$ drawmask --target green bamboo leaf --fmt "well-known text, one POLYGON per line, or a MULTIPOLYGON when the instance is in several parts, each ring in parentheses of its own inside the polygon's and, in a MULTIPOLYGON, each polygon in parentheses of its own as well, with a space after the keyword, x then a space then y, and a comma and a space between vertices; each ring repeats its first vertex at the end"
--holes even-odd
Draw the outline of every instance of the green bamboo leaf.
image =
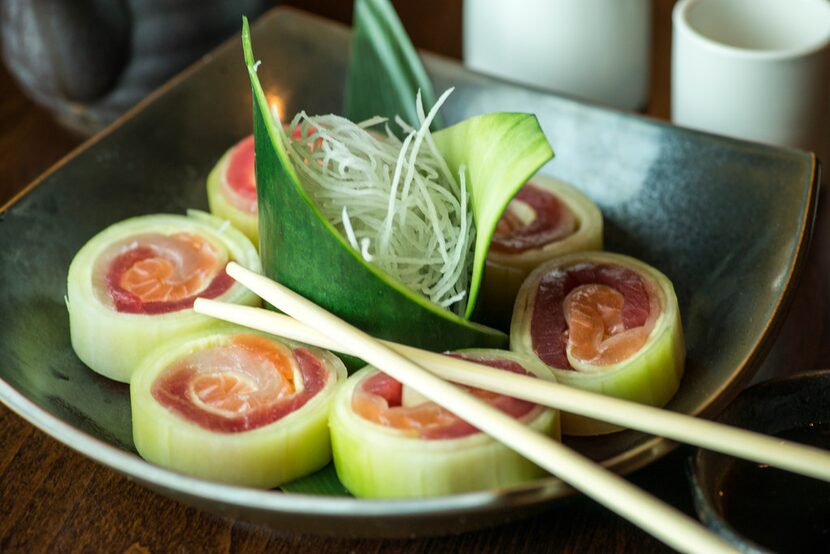
POLYGON ((285 484, 280 487, 284 492, 291 493, 333 496, 352 496, 339 480, 333 463, 330 463, 322 469, 316 472, 301 478, 285 484))
MULTIPOLYGON (((345 116, 354 121, 360 121, 379 115, 392 119, 398 114, 413 127, 418 120, 413 100, 420 89, 425 106, 432 106, 436 100, 433 86, 396 12, 388 0, 357 0, 354 7, 353 28, 348 79, 345 96, 345 116)), ((442 129, 443 125, 440 115, 432 123, 432 130, 442 129)))
MULTIPOLYGON (((470 321, 432 303, 362 258, 330 222, 324 218, 301 184, 285 150, 280 123, 271 116, 265 95, 256 74, 247 23, 243 29, 243 45, 254 97, 253 109, 262 265, 266 274, 375 336, 433 350, 444 350, 471 347, 497 347, 506 345, 506 336, 501 332, 470 321)), ((474 279, 480 280, 489 238, 505 206, 527 178, 549 159, 552 153, 534 117, 524 114, 491 114, 472 118, 435 134, 436 143, 446 150, 447 161, 454 169, 466 165, 476 222, 483 237, 477 240, 474 279)), ((476 281, 471 288, 471 296, 480 286, 476 281)))
MULTIPOLYGON (((481 118, 470 120, 436 135, 435 139, 456 175, 461 164, 470 169, 470 185, 477 231, 473 272, 466 314, 467 319, 473 313, 483 272, 487 250, 497 222, 510 200, 537 169, 554 155, 533 116, 518 114, 516 119, 499 114, 492 114, 481 118), (501 137, 482 148, 483 140, 477 140, 476 136, 501 137), (505 145, 516 150, 512 152, 506 151, 505 145), (500 150, 493 152, 493 144, 500 150)), ((360 121, 379 115, 392 119, 398 114, 413 125, 418 120, 413 99, 419 89, 426 109, 436 103, 433 86, 402 24, 389 0, 357 0, 355 4, 349 73, 346 91, 346 116, 353 121, 360 121)), ((433 131, 442 128, 441 120, 436 118, 432 125, 433 131)))

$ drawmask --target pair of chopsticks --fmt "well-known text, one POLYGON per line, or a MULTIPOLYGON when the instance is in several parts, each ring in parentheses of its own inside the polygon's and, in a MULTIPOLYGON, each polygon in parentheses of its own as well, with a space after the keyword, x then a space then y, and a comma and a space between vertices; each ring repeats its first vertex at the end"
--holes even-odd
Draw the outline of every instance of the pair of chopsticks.
POLYGON ((379 341, 283 286, 232 262, 225 269, 235 280, 287 314, 283 315, 259 309, 198 298, 193 308, 200 313, 284 337, 359 357, 465 420, 472 422, 481 430, 640 527, 673 548, 690 552, 734 552, 733 548, 691 518, 560 443, 538 433, 474 397, 448 381, 489 390, 608 422, 830 481, 830 454, 819 449, 800 445, 681 414, 587 392, 394 343, 379 341))

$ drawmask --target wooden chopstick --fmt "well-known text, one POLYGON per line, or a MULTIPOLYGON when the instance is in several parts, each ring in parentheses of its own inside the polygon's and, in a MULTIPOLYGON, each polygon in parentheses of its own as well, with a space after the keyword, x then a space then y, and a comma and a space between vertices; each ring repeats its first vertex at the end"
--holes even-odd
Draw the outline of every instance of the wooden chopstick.
POLYGON ((240 283, 276 307, 312 328, 323 329, 336 343, 357 345, 360 351, 360 357, 384 372, 467 421, 473 422, 481 430, 619 514, 670 546, 684 552, 736 552, 732 547, 693 519, 563 445, 530 429, 520 422, 483 402, 454 385, 434 375, 372 337, 283 286, 232 262, 227 265, 227 272, 240 283))
MULTIPOLYGON (((446 380, 499 393, 655 435, 775 467, 830 482, 830 452, 817 448, 667 410, 569 387, 561 384, 514 373, 501 371, 487 366, 392 342, 380 342, 446 380)), ((198 298, 194 307, 196 311, 209 316, 301 342, 360 357, 360 349, 348 343, 342 344, 290 317, 267 310, 198 298)))

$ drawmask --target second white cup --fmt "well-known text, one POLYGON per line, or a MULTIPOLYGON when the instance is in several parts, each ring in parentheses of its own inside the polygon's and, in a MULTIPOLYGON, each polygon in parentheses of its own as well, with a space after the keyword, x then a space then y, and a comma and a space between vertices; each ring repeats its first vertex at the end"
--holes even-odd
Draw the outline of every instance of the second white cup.
POLYGON ((581 96, 626 109, 643 109, 646 105, 649 81, 649 50, 651 35, 651 0, 465 0, 463 22, 464 62, 471 68, 520 82, 581 96))
POLYGON ((826 0, 679 0, 673 11, 672 95, 672 119, 677 124, 732 136, 770 143, 794 146, 814 151, 824 158, 828 155, 830 105, 830 2, 826 0))

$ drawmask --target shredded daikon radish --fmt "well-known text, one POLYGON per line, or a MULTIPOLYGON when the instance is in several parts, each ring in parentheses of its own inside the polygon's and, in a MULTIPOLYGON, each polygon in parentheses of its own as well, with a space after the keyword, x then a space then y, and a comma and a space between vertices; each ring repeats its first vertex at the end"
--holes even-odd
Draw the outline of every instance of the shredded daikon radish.
POLYGON ((448 89, 426 115, 418 92, 416 99, 418 127, 414 128, 399 118, 394 120, 406 135, 403 142, 390 130, 387 118, 375 117, 357 124, 337 115, 310 116, 302 111, 293 118, 285 137, 286 149, 303 185, 325 217, 341 230, 349 243, 363 259, 377 266, 429 300, 460 314, 464 313, 472 263, 472 250, 475 232, 464 167, 454 176, 432 140, 429 126, 452 89, 448 89))

